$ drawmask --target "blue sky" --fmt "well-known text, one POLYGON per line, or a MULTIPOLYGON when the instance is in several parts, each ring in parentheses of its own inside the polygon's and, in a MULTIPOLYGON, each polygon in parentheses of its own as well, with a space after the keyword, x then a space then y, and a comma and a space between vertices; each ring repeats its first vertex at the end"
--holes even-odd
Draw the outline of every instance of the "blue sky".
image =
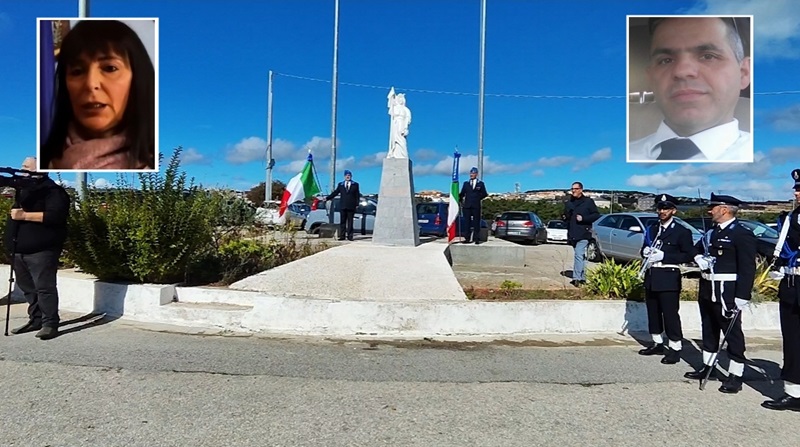
MULTIPOLYGON (((518 182, 522 190, 568 187, 576 179, 590 189, 633 189, 689 196, 714 192, 736 195, 745 200, 790 199, 790 171, 800 165, 800 4, 793 0, 626 1, 622 0, 488 0, 487 22, 484 179, 490 192, 512 191, 518 182), (754 135, 757 162, 750 164, 626 164, 626 15, 684 14, 754 14, 754 135)), ((160 150, 169 156, 174 146, 184 146, 184 169, 204 185, 247 189, 265 179, 267 72, 275 70, 273 138, 274 178, 286 181, 299 171, 309 148, 313 149, 322 190, 327 191, 330 183, 331 93, 334 0, 174 0, 152 1, 90 0, 92 17, 159 17, 160 150)), ((480 0, 340 0, 337 178, 349 168, 365 193, 377 193, 390 130, 385 98, 390 86, 405 94, 413 116, 409 140, 416 189, 448 191, 454 146, 462 153, 461 173, 477 164, 480 0)), ((18 166, 24 157, 36 151, 36 17, 76 17, 78 0, 0 1, 0 52, 6 59, 0 74, 0 166, 18 166)), ((93 181, 114 176, 91 174, 93 181)), ((74 182, 75 174, 64 174, 63 178, 74 182)))

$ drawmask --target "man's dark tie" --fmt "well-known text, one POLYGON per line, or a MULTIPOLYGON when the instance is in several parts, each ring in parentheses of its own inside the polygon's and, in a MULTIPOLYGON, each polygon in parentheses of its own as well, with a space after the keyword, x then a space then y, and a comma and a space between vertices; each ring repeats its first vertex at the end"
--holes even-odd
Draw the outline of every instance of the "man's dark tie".
POLYGON ((658 160, 686 160, 700 153, 701 152, 694 142, 687 138, 672 138, 661 143, 661 153, 657 159, 658 160))

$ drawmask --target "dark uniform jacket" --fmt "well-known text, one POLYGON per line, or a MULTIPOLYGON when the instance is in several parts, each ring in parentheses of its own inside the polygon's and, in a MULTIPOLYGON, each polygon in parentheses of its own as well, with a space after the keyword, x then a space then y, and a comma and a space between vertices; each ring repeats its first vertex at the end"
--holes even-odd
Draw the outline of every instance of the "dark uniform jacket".
POLYGON ((19 221, 13 220, 8 215, 4 241, 6 252, 10 254, 14 249, 13 239, 16 235, 16 253, 25 254, 30 254, 48 250, 61 251, 67 236, 67 222, 70 206, 70 198, 65 189, 48 177, 45 177, 36 187, 21 189, 15 199, 14 208, 21 208, 27 212, 44 212, 44 222, 19 221))
POLYGON ((356 210, 360 200, 361 195, 360 194, 359 184, 351 180, 349 190, 345 185, 344 181, 338 184, 336 189, 331 194, 326 197, 326 200, 332 200, 336 195, 341 195, 339 206, 339 210, 356 210))
POLYGON ((459 196, 463 204, 462 208, 466 209, 475 208, 481 208, 481 200, 488 196, 484 183, 480 180, 476 179, 476 184, 474 188, 471 185, 470 180, 465 181, 462 186, 459 196))
MULTIPOLYGON (((776 263, 776 267, 790 267, 795 268, 800 267, 800 207, 796 207, 788 216, 789 220, 788 222, 789 228, 787 235, 776 263)), ((780 282, 778 296, 780 301, 790 303, 796 303, 800 304, 800 293, 795 289, 789 287, 789 281, 785 280, 780 282)), ((786 216, 781 216, 778 229, 782 231, 786 216)), ((797 281, 796 276, 793 280, 797 281)))
POLYGON ((599 219, 600 215, 594 202, 591 198, 584 195, 578 198, 571 197, 569 201, 565 204, 564 220, 568 221, 568 242, 574 246, 577 241, 591 239, 591 231, 592 223, 599 219), (577 215, 582 215, 582 221, 577 221, 577 215))
MULTIPOLYGON (((658 262, 662 265, 676 265, 691 262, 695 254, 693 245, 692 234, 689 229, 679 224, 673 219, 664 230, 659 233, 660 221, 657 221, 646 230, 644 236, 643 247, 652 247, 660 240, 660 250, 664 252, 664 258, 658 262)), ((645 287, 655 292, 666 291, 681 291, 681 270, 676 267, 655 267, 649 268, 645 275, 644 282, 645 287)))
MULTIPOLYGON (((722 293, 728 308, 732 308, 735 298, 749 300, 754 282, 756 270, 755 260, 757 252, 757 240, 753 232, 739 223, 738 219, 734 219, 725 229, 719 230, 716 226, 708 231, 696 245, 696 253, 705 254, 704 242, 708 241, 708 254, 716 259, 714 266, 714 274, 737 274, 736 282, 726 281, 722 293)), ((711 296, 699 296, 700 299, 711 299, 711 296)), ((719 296, 720 287, 716 286, 716 296, 719 296)))

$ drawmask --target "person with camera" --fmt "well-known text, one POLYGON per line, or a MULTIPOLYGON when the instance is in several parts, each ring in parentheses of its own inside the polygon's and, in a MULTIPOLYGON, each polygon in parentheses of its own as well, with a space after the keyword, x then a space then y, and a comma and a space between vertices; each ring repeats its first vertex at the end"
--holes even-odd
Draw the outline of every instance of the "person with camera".
POLYGON ((15 334, 37 331, 36 337, 45 340, 57 337, 60 320, 58 312, 59 299, 56 281, 59 260, 67 235, 67 221, 70 205, 70 198, 66 191, 44 173, 35 173, 37 159, 30 157, 23 162, 22 170, 28 172, 24 174, 32 178, 31 182, 18 189, 7 221, 5 235, 5 247, 10 256, 13 256, 13 269, 17 285, 22 292, 28 304, 28 323, 10 331, 15 334))

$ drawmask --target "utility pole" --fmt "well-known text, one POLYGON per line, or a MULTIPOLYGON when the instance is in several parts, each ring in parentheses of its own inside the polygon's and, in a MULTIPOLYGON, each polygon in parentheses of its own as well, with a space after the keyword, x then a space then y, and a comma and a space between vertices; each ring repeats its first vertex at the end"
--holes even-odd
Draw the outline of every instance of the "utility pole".
POLYGON ((273 98, 273 71, 269 69, 268 86, 267 113, 267 157, 265 193, 265 207, 267 201, 271 200, 272 194, 272 172, 275 162, 272 156, 272 144, 273 98))
MULTIPOLYGON (((84 172, 80 172, 76 174, 76 188, 78 195, 81 199, 85 198, 84 189, 87 182, 87 174, 84 172)), ((78 0, 78 14, 79 18, 84 18, 89 17, 89 6, 90 0, 78 0)))
POLYGON ((339 11, 339 0, 334 0, 335 17, 334 18, 334 38, 333 61, 332 95, 331 132, 331 151, 330 174, 330 191, 334 191, 336 184, 336 157, 337 147, 336 143, 337 119, 337 106, 338 84, 338 33, 339 11))
POLYGON ((484 99, 485 93, 484 89, 485 81, 485 46, 486 24, 486 0, 481 0, 480 53, 480 75, 479 98, 479 124, 478 147, 478 162, 477 167, 482 178, 486 178, 483 169, 483 154, 484 150, 483 146, 484 134, 484 99))

